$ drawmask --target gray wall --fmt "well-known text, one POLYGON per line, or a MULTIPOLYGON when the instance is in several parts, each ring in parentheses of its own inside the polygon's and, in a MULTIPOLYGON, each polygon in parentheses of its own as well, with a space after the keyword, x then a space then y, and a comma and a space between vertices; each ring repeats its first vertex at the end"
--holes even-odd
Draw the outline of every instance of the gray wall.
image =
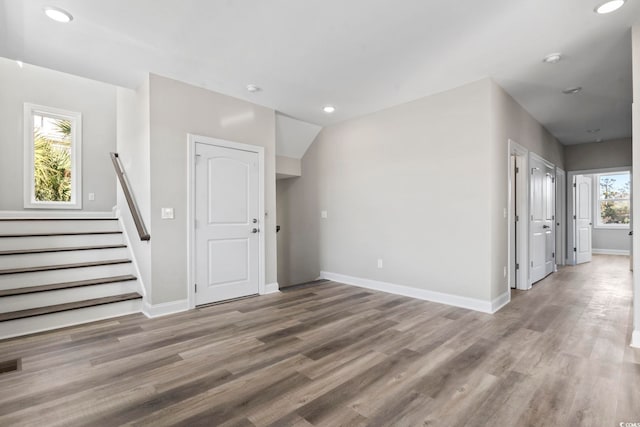
POLYGON ((597 253, 597 250, 630 251, 631 239, 628 234, 630 229, 611 230, 613 229, 602 229, 594 228, 592 234, 592 247, 597 253))
POLYGON ((488 244, 491 238, 489 189, 490 181, 490 123, 489 108, 490 80, 484 80, 469 85, 385 110, 323 129, 302 159, 302 177, 283 182, 281 195, 287 199, 289 237, 289 274, 281 273, 289 282, 297 283, 317 279, 320 270, 485 300, 490 300, 491 255, 488 244), (377 258, 383 259, 384 269, 377 269, 377 258), (327 210, 328 218, 320 219, 321 210, 327 210))
POLYGON ((266 245, 266 283, 276 283, 276 232, 275 157, 275 111, 270 109, 173 80, 151 74, 150 79, 150 179, 152 184, 150 203, 152 239, 151 252, 152 272, 152 303, 156 304, 185 299, 187 295, 187 217, 187 134, 190 133, 265 147, 265 208, 268 214, 264 226, 266 245), (161 220, 160 215, 161 207, 173 207, 175 211, 175 220, 161 220))
MULTIPOLYGON (((488 194, 491 199, 491 244, 490 251, 492 294, 493 299, 507 291, 508 287, 507 279, 504 275, 504 267, 508 265, 508 224, 503 212, 508 206, 508 191, 507 187, 508 177, 508 140, 511 139, 561 168, 565 167, 563 146, 523 108, 495 82, 491 81, 491 145, 487 148, 492 150, 491 162, 485 173, 491 176, 491 186, 488 194)), ((461 167, 478 167, 478 165, 461 165, 461 167)))
POLYGON ((108 153, 116 150, 116 87, 95 81, 27 64, 22 69, 13 61, 0 57, 0 115, 2 122, 0 129, 0 145, 3 151, 0 160, 0 210, 23 210, 23 146, 23 107, 25 102, 74 111, 82 113, 82 124, 83 130, 82 146, 83 211, 110 211, 116 203, 116 180, 108 153), (88 193, 95 193, 95 201, 88 201, 88 193))
MULTIPOLYGON (((150 194, 151 189, 150 176, 150 129, 149 83, 148 77, 137 91, 118 87, 117 96, 118 107, 117 116, 118 127, 117 136, 117 147, 120 159, 125 170, 135 200, 148 231, 153 234, 151 229, 150 194)), ((131 244, 140 273, 140 281, 144 286, 147 298, 151 299, 151 241, 140 241, 133 218, 120 185, 117 186, 117 204, 131 244)))
POLYGON ((620 139, 607 141, 600 143, 594 143, 571 145, 565 147, 565 155, 567 171, 572 171, 630 166, 632 163, 632 142, 631 138, 620 139))

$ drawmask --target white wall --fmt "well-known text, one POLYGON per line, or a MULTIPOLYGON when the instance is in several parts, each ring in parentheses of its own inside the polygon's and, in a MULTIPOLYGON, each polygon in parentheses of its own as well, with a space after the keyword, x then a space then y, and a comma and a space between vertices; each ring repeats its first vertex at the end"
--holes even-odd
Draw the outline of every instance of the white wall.
POLYGON ((632 210, 633 214, 633 219, 632 221, 634 230, 633 243, 633 270, 637 273, 633 275, 634 307, 634 328, 632 345, 640 348, 640 273, 640 233, 640 104, 640 26, 635 26, 632 30, 633 78, 633 151, 632 157, 633 159, 633 206, 632 210))
POLYGON ((273 283, 277 281, 275 165, 275 114, 274 110, 156 75, 150 75, 150 168, 151 191, 150 208, 151 248, 152 304, 183 300, 187 298, 187 168, 187 134, 190 133, 265 147, 265 207, 267 215, 263 229, 266 235, 266 284, 273 283), (175 211, 175 220, 161 220, 160 215, 161 207, 173 207, 175 211))
MULTIPOLYGON (((151 194, 150 171, 150 137, 149 114, 149 82, 147 78, 137 91, 118 87, 117 96, 117 151, 129 182, 132 193, 148 231, 152 234, 150 216, 150 198, 151 194)), ((151 298, 151 241, 140 241, 133 218, 119 183, 118 185, 117 196, 117 203, 140 273, 140 281, 144 285, 147 299, 151 298)))
POLYGON ((523 108, 495 82, 491 81, 491 144, 486 148, 491 150, 491 159, 489 164, 481 171, 491 176, 490 196, 491 200, 491 214, 489 223, 492 230, 490 239, 491 243, 490 251, 492 298, 496 298, 504 293, 508 288, 507 280, 504 276, 504 267, 508 265, 508 224, 503 212, 508 206, 508 167, 508 140, 511 139, 536 154, 564 169, 564 153, 563 146, 523 108))
POLYGON ((282 182, 287 196, 290 255, 288 280, 297 283, 317 279, 320 270, 487 301, 491 298, 491 254, 487 242, 491 241, 490 216, 490 153, 489 79, 325 128, 320 133, 303 158, 302 177, 282 182), (321 210, 327 210, 328 218, 320 219, 321 210), (378 258, 383 260, 384 269, 377 268, 378 258))
POLYGON ((0 115, 2 122, 0 129, 0 144, 2 148, 0 159, 0 210, 23 210, 23 106, 25 102, 74 111, 82 113, 83 138, 82 143, 83 211, 110 211, 116 203, 116 179, 108 153, 116 150, 116 87, 111 85, 27 64, 22 69, 13 61, 0 57, 0 115), (95 201, 88 201, 88 193, 95 193, 95 201))

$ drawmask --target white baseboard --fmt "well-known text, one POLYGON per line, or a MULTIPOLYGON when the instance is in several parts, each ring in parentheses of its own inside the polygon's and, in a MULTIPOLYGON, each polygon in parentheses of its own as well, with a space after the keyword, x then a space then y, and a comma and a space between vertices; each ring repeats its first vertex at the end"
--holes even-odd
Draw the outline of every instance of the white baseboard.
POLYGON ((636 330, 634 330, 632 334, 631 347, 638 348, 640 348, 640 329, 636 330))
POLYGON ((511 300, 511 293, 510 289, 500 295, 491 302, 491 314, 495 313, 501 309, 508 304, 511 300))
POLYGON ((593 254, 608 255, 622 255, 627 256, 631 255, 629 250, 623 250, 605 249, 601 249, 593 248, 592 251, 593 254))
POLYGON ((486 313, 494 313, 508 303, 511 295, 508 291, 504 294, 492 301, 488 301, 427 290, 401 285, 350 276, 329 272, 321 271, 321 278, 341 283, 403 296, 454 306, 486 313))
POLYGON ((276 282, 272 283, 270 283, 265 285, 265 293, 264 291, 263 295, 274 293, 275 293, 279 292, 279 284, 276 282))
POLYGON ((147 301, 144 302, 142 312, 149 318, 153 318, 186 311, 189 310, 188 299, 183 299, 185 300, 181 300, 164 303, 153 305, 149 304, 147 301))

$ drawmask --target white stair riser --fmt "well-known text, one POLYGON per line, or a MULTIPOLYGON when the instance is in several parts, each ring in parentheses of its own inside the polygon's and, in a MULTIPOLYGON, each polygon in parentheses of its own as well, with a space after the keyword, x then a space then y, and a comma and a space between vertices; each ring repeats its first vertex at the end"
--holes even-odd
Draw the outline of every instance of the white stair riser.
POLYGON ((141 299, 115 303, 45 315, 4 322, 0 322, 0 339, 3 339, 28 334, 75 325, 141 312, 142 308, 141 299))
POLYGON ((129 255, 127 248, 118 248, 114 249, 87 250, 77 251, 53 252, 46 253, 34 254, 6 255, 0 256, 0 269, 7 269, 55 265, 100 261, 119 259, 127 259, 129 255))
POLYGON ((94 279, 108 277, 131 274, 135 275, 132 263, 124 263, 102 266, 48 271, 16 274, 0 275, 0 289, 3 290, 28 286, 37 286, 55 283, 94 279))
POLYGON ((125 243, 122 234, 94 234, 92 235, 51 236, 41 237, 22 237, 0 238, 0 251, 49 248, 75 247, 84 246, 107 245, 120 244, 125 243))
POLYGON ((136 281, 129 281, 89 286, 70 289, 58 290, 6 297, 2 297, 2 304, 0 307, 0 313, 22 310, 85 300, 135 292, 139 291, 138 290, 136 281))
POLYGON ((0 234, 40 233, 80 232, 115 231, 119 231, 119 223, 115 220, 80 220, 76 221, 68 220, 61 221, 49 220, 39 220, 35 221, 0 221, 0 234))

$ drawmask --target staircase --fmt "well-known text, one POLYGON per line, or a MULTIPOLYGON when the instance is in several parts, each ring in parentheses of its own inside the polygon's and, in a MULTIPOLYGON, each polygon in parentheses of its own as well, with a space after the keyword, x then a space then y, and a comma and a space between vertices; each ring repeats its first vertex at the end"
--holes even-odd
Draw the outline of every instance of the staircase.
POLYGON ((0 218, 0 339, 139 312, 142 308, 142 289, 136 277, 131 255, 117 218, 109 217, 68 216, 51 218, 0 218))

